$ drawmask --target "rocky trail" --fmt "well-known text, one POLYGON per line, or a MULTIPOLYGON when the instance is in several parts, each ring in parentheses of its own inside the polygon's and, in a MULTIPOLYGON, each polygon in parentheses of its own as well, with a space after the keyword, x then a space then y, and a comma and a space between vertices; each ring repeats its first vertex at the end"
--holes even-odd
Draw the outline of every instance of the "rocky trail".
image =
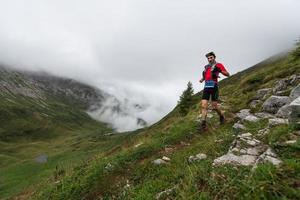
MULTIPOLYGON (((270 163, 280 168, 282 161, 270 146, 269 144, 264 143, 264 139, 270 132, 271 128, 278 125, 294 123, 300 123, 299 119, 300 109, 300 83, 299 85, 300 76, 293 75, 288 78, 278 80, 273 88, 265 88, 258 90, 255 98, 249 104, 249 108, 240 110, 239 112, 235 114, 236 124, 235 122, 232 128, 232 133, 235 138, 231 144, 226 154, 216 158, 213 161, 212 166, 216 167, 227 164, 234 166, 248 166, 252 167, 252 171, 256 169, 259 164, 270 163), (268 120, 267 126, 253 133, 248 132, 246 127, 248 122, 255 123, 265 119, 268 120), (251 109, 255 108, 260 105, 261 106, 258 112, 251 113, 251 109), (289 93, 289 95, 282 95, 289 93)), ((180 145, 176 147, 166 147, 165 155, 152 161, 153 165, 167 165, 172 164, 172 161, 168 154, 172 153, 180 148, 184 148, 190 144, 185 145, 180 145)), ((288 140, 279 145, 291 145, 295 143, 300 136, 300 131, 296 131, 290 135, 288 140)), ((191 155, 186 159, 190 163, 207 159, 207 155, 201 152, 195 155, 191 155)), ((156 199, 167 196, 175 190, 177 186, 162 191, 156 195, 156 199)), ((215 116, 209 112, 208 116, 209 120, 215 116)), ((220 143, 217 139, 215 142, 220 143)), ((199 118, 195 121, 199 122, 199 118)))

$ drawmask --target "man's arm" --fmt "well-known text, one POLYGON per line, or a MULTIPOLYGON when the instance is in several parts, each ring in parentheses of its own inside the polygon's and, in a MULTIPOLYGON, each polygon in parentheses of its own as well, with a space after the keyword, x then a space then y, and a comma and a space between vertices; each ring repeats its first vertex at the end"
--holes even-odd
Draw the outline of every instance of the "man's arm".
POLYGON ((225 70, 220 72, 225 76, 229 77, 231 75, 225 70))
POLYGON ((225 76, 229 77, 230 75, 226 69, 225 70, 224 64, 223 66, 220 62, 218 66, 219 72, 220 72, 225 76))

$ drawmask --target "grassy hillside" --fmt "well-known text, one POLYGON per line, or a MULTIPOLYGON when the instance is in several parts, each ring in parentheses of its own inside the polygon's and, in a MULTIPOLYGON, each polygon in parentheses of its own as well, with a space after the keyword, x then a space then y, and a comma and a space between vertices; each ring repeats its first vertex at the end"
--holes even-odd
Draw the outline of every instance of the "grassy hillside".
POLYGON ((95 121, 87 114, 83 108, 75 98, 71 99, 63 96, 54 95, 31 84, 21 73, 10 71, 4 71, 0 70, 0 79, 1 83, 0 88, 0 159, 0 199, 5 199, 19 194, 24 195, 31 192, 36 186, 40 182, 52 175, 56 176, 65 174, 69 169, 87 159, 93 155, 110 149, 118 144, 125 138, 126 134, 109 137, 105 136, 104 134, 114 131, 105 124, 95 121), (46 163, 38 163, 35 158, 46 155, 48 160, 46 163), (64 169, 60 168, 64 165, 64 169))
MULTIPOLYGON (((300 185, 300 144, 298 139, 296 144, 285 146, 279 146, 277 142, 288 138, 290 134, 297 130, 297 126, 291 125, 283 125, 272 127, 270 133, 261 140, 271 146, 283 162, 282 166, 278 168, 270 164, 262 164, 253 172, 250 167, 234 167, 227 165, 216 167, 212 167, 212 160, 226 153, 235 136, 232 126, 234 122, 233 114, 241 109, 246 108, 255 95, 257 90, 261 88, 272 87, 276 80, 295 74, 300 74, 300 59, 293 54, 288 54, 267 60, 242 72, 236 74, 220 82, 221 105, 225 112, 227 123, 221 126, 218 125, 218 116, 213 113, 213 118, 209 119, 209 131, 201 134, 197 133, 197 124, 195 120, 199 112, 199 104, 201 93, 194 94, 195 103, 186 117, 180 117, 177 107, 165 117, 150 127, 128 133, 124 141, 105 153, 97 153, 94 157, 71 169, 61 166, 66 173, 59 177, 53 175, 34 193, 30 197, 34 199, 155 199, 155 195, 170 188, 168 197, 161 196, 161 199, 300 199, 300 185), (207 154, 208 158, 200 162, 187 163, 188 156, 203 153, 207 154), (171 163, 160 166, 154 165, 152 161, 165 155, 171 158, 171 163)), ((268 120, 260 120, 259 122, 246 124, 246 129, 255 135, 258 130, 266 126, 268 120)))

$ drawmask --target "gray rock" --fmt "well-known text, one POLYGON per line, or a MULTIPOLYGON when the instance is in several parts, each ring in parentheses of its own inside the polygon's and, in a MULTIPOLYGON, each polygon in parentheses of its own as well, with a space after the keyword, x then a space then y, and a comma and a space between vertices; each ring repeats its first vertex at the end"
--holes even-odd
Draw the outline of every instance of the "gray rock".
POLYGON ((290 76, 289 79, 289 84, 292 85, 296 84, 297 82, 300 78, 300 76, 299 76, 295 74, 294 74, 290 76))
POLYGON ((207 158, 207 155, 202 153, 200 153, 194 156, 193 155, 189 157, 188 161, 191 162, 202 160, 207 158))
POLYGON ((277 158, 270 156, 266 156, 264 159, 264 160, 269 162, 276 166, 278 166, 282 161, 277 158))
POLYGON ((271 162, 273 165, 277 166, 281 163, 281 159, 280 161, 277 156, 270 147, 262 154, 261 154, 257 160, 256 164, 254 165, 257 165, 259 163, 271 162))
POLYGON ((281 91, 287 89, 289 83, 288 79, 283 79, 279 80, 275 82, 275 86, 273 88, 273 93, 275 94, 279 91, 281 91))
POLYGON ((259 155, 259 151, 257 147, 252 147, 254 148, 249 148, 246 150, 246 154, 251 155, 258 156, 259 155))
POLYGON ((273 119, 269 119, 269 125, 272 126, 278 125, 287 124, 289 123, 288 119, 280 118, 275 118, 273 119))
POLYGON ((260 112, 253 114, 258 117, 263 119, 274 118, 275 116, 269 113, 265 112, 260 112))
POLYGON ((269 128, 265 128, 258 131, 258 136, 264 136, 268 134, 269 134, 270 130, 269 128))
POLYGON ((159 159, 154 160, 153 163, 156 165, 160 165, 168 163, 164 160, 159 158, 159 159))
POLYGON ((285 105, 290 103, 291 101, 289 97, 287 96, 271 96, 263 103, 262 108, 263 111, 268 112, 273 114, 277 113, 280 108, 285 105))
POLYGON ((105 167, 105 169, 109 171, 112 170, 114 166, 110 163, 108 163, 105 167))
POLYGON ((293 101, 290 105, 291 109, 291 113, 289 114, 288 119, 290 123, 300 123, 300 97, 299 97, 293 101))
POLYGON ((115 135, 115 133, 108 133, 104 134, 104 136, 108 136, 115 135))
POLYGON ((233 126, 234 129, 239 130, 245 130, 246 128, 243 124, 237 123, 236 122, 233 126))
POLYGON ((238 118, 243 119, 247 117, 247 116, 251 114, 250 111, 250 109, 243 109, 241 110, 237 113, 236 114, 238 118))
POLYGON ((290 96, 291 100, 294 100, 300 96, 300 84, 294 88, 291 92, 289 98, 290 96))
POLYGON ((200 160, 208 158, 207 157, 207 155, 202 153, 200 153, 196 155, 196 159, 197 158, 200 160))
POLYGON ((267 95, 271 93, 272 89, 273 88, 266 88, 258 90, 255 98, 260 100, 265 99, 267 95))
POLYGON ((255 164, 256 160, 257 157, 252 155, 242 155, 238 156, 233 154, 234 153, 228 153, 214 160, 213 164, 214 166, 218 165, 231 164, 236 165, 240 165, 247 166, 255 164))
POLYGON ((285 90, 281 91, 277 91, 275 94, 279 96, 284 96, 289 95, 289 91, 288 90, 285 90))
POLYGON ((170 161, 172 159, 168 158, 170 157, 164 156, 163 155, 162 160, 166 161, 170 161))
POLYGON ((289 140, 284 143, 286 144, 293 144, 297 142, 297 140, 289 140))
POLYGON ((265 151, 265 153, 264 154, 269 156, 276 157, 277 157, 277 156, 270 147, 265 151))
POLYGON ((247 150, 245 149, 241 149, 240 152, 242 154, 247 154, 247 150))
POLYGON ((251 115, 246 116, 243 120, 243 121, 254 122, 258 122, 260 119, 257 117, 251 114, 251 115))
POLYGON ((288 104, 283 106, 282 106, 278 111, 275 116, 281 118, 289 118, 287 117, 291 114, 292 110, 292 107, 288 104))
POLYGON ((247 132, 248 133, 244 133, 238 136, 238 138, 242 138, 251 139, 253 135, 251 133, 247 132))
POLYGON ((249 105, 250 108, 256 108, 256 106, 260 103, 262 102, 259 100, 252 100, 249 105))
POLYGON ((42 155, 38 155, 35 159, 36 162, 39 163, 46 163, 48 160, 48 156, 45 154, 40 154, 42 155))
POLYGON ((256 146, 260 144, 261 142, 259 140, 253 139, 251 140, 245 140, 246 143, 251 146, 256 146))

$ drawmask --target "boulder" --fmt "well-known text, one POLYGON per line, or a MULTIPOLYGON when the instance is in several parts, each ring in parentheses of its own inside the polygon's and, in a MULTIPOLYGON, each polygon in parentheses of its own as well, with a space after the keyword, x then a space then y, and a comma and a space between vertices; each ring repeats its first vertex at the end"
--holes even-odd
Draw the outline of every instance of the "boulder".
POLYGON ((300 97, 299 97, 293 101, 290 105, 291 109, 291 111, 288 117, 289 122, 294 123, 299 123, 300 121, 300 97))
POLYGON ((279 80, 275 82, 275 86, 273 88, 273 93, 276 94, 280 91, 285 90, 286 90, 289 84, 289 80, 287 79, 282 79, 280 80, 279 80))
POLYGON ((289 79, 289 84, 292 85, 296 84, 297 82, 300 78, 300 76, 299 76, 295 74, 294 74, 290 76, 289 79))
POLYGON ((265 99, 266 96, 271 93, 272 89, 273 88, 266 88, 258 90, 256 95, 255 98, 260 100, 265 99))
POLYGON ((289 104, 282 106, 278 111, 275 116, 281 118, 289 118, 287 117, 291 114, 292 108, 289 104))
POLYGON ((300 95, 300 84, 294 88, 291 92, 289 97, 290 97, 292 101, 299 97, 300 95))
POLYGON ((263 111, 268 112, 273 114, 277 113, 280 108, 285 105, 290 103, 291 101, 289 97, 287 96, 271 96, 263 103, 262 108, 263 111))

